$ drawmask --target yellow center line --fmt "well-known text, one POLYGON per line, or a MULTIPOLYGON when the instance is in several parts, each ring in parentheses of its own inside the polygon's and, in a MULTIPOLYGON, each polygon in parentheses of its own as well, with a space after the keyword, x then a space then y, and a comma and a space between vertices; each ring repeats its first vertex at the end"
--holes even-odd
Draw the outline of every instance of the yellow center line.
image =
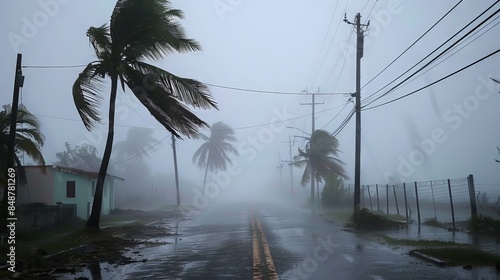
POLYGON ((262 274, 260 270, 261 266, 260 261, 260 250, 259 237, 260 235, 261 242, 263 249, 264 254, 268 273, 268 279, 273 280, 278 280, 279 278, 273 261, 268 243, 259 220, 255 214, 255 210, 252 208, 252 222, 253 244, 253 280, 262 280, 262 274))
POLYGON ((253 215, 252 216, 252 221, 253 249, 253 280, 260 280, 262 279, 262 275, 260 269, 261 264, 260 261, 260 255, 259 244, 258 240, 257 231, 255 227, 255 219, 253 215))

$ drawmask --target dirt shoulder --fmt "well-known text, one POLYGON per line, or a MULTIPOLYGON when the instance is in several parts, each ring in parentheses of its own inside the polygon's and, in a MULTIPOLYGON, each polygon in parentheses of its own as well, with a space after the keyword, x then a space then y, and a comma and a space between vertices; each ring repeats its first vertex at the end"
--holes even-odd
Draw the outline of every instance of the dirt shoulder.
MULTIPOLYGON (((120 210, 101 218, 101 229, 93 229, 85 228, 83 220, 72 225, 65 225, 42 231, 31 231, 19 232, 18 241, 16 248, 17 262, 15 279, 51 279, 50 275, 55 272, 71 271, 78 266, 84 266, 89 262, 104 261, 120 264, 137 261, 125 256, 125 252, 135 249, 140 246, 155 246, 163 244, 158 242, 156 238, 167 236, 176 234, 174 229, 166 227, 162 222, 183 219, 181 211, 152 211, 120 210)), ((0 273, 0 279, 9 279, 12 273, 3 269, 0 273)), ((2 264, 6 264, 6 259, 2 256, 2 264)))

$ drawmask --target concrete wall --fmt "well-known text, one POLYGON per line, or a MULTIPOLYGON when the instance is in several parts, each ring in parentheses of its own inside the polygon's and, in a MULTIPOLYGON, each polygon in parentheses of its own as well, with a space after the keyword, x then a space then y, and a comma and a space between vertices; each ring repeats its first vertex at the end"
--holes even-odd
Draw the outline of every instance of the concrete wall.
POLYGON ((55 205, 54 196, 54 192, 52 187, 53 181, 53 171, 51 167, 46 167, 46 174, 42 173, 41 168, 37 167, 31 167, 27 166, 29 167, 25 167, 27 175, 27 184, 23 185, 18 185, 16 202, 20 204, 20 205, 38 202, 44 203, 48 205, 55 205))

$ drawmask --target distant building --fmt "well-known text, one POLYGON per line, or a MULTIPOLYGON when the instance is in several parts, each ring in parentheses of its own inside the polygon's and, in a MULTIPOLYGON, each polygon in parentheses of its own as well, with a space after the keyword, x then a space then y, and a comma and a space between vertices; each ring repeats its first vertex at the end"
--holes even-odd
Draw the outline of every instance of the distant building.
MULTIPOLYGON (((27 184, 20 185, 17 190, 17 197, 16 202, 20 205, 34 203, 44 203, 48 205, 65 204, 75 204, 77 208, 76 215, 81 218, 86 220, 90 216, 98 174, 98 172, 85 171, 78 169, 54 165, 46 165, 45 174, 42 170, 42 166, 25 166, 27 179, 27 184)), ((106 178, 103 191, 102 210, 101 214, 109 214, 114 208, 114 180, 118 180, 122 181, 125 179, 108 174, 106 178)))

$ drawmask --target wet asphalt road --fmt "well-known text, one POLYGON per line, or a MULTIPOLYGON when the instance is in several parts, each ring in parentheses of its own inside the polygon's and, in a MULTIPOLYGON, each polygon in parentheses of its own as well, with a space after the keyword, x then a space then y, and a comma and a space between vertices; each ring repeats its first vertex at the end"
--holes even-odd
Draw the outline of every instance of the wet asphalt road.
POLYGON ((251 223, 253 218, 260 223, 279 279, 462 279, 496 279, 497 275, 493 269, 479 269, 465 270, 460 267, 451 267, 441 268, 408 255, 408 248, 391 248, 362 239, 339 224, 329 222, 308 210, 304 210, 293 206, 260 202, 252 204, 248 203, 238 203, 213 205, 201 211, 192 213, 190 218, 180 221, 163 223, 162 226, 175 227, 179 235, 160 239, 170 243, 159 247, 143 248, 132 254, 138 259, 146 259, 144 263, 135 263, 121 266, 104 264, 100 265, 102 279, 260 279, 253 276, 255 271, 261 274, 261 279, 271 279, 261 238, 254 239, 255 223, 251 223), (260 252, 260 269, 254 269, 254 240, 258 240, 260 252))

